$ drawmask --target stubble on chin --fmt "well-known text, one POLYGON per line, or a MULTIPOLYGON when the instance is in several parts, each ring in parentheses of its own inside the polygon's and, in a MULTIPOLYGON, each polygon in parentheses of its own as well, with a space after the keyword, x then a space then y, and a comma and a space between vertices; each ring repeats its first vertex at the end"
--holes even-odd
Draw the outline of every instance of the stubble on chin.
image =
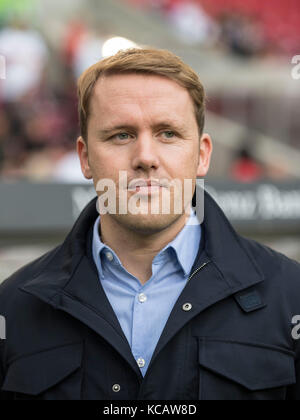
POLYGON ((147 215, 139 214, 134 215, 130 214, 112 214, 107 216, 115 223, 119 225, 122 229, 134 232, 140 235, 150 235, 162 232, 178 222, 181 218, 184 226, 185 214, 160 214, 156 215, 148 214, 147 215))

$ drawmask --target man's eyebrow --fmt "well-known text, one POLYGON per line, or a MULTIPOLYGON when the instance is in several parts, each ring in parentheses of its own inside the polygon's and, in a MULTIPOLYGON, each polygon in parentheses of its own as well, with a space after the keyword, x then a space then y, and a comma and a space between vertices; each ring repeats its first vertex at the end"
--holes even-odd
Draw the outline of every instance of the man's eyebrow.
POLYGON ((134 130, 135 128, 135 127, 131 125, 121 124, 123 125, 118 125, 97 130, 97 135, 101 137, 109 134, 114 131, 121 130, 134 130))
MULTIPOLYGON (((120 124, 122 125, 118 125, 100 129, 97 130, 97 135, 101 137, 104 136, 108 135, 112 132, 119 130, 129 130, 133 131, 136 130, 136 126, 135 126, 128 124, 120 124)), ((185 129, 183 126, 179 125, 174 121, 162 121, 151 125, 152 130, 153 129, 164 129, 164 128, 168 129, 172 128, 176 129, 180 131, 185 129)))
POLYGON ((174 121, 162 121, 162 122, 154 124, 152 128, 158 129, 163 128, 172 128, 176 129, 180 131, 180 130, 184 130, 184 127, 182 125, 178 124, 174 121))

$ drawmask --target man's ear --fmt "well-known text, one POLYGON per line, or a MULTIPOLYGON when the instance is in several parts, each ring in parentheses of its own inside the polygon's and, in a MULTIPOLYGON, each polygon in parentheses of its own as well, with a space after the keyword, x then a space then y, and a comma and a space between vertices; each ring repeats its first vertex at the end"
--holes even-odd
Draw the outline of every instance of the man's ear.
POLYGON ((199 159, 199 164, 197 170, 197 177, 205 177, 209 169, 212 151, 213 150, 212 141, 210 135, 206 133, 203 133, 200 140, 199 159))
POLYGON ((81 168, 83 174, 86 179, 92 179, 92 174, 89 163, 88 156, 88 150, 87 145, 84 139, 80 136, 77 140, 77 152, 80 160, 81 168))

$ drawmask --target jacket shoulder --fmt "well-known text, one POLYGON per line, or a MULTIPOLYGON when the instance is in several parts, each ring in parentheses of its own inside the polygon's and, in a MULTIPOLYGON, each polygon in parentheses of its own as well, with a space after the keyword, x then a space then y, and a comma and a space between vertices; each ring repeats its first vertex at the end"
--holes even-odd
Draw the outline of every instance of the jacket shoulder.
POLYGON ((255 257, 259 262, 261 258, 263 262, 276 262, 279 264, 285 264, 291 268, 295 268, 296 270, 300 270, 300 263, 295 260, 288 257, 282 253, 273 249, 270 247, 255 240, 238 235, 239 239, 246 250, 250 253, 252 257, 255 257))
POLYGON ((274 287, 274 282, 278 282, 279 289, 284 289, 288 292, 296 293, 294 294, 300 298, 300 263, 295 260, 288 257, 282 253, 275 250, 268 246, 251 239, 239 236, 240 241, 245 250, 259 269, 264 274, 266 281, 271 281, 274 287))

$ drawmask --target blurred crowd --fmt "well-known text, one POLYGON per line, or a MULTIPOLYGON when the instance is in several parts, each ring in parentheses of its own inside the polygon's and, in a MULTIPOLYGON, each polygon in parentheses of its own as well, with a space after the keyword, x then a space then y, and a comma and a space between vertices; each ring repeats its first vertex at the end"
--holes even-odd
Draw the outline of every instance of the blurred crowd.
MULTIPOLYGON (((102 57, 103 45, 109 34, 102 26, 101 32, 90 31, 83 23, 71 21, 67 24, 61 41, 54 49, 43 33, 19 20, 13 20, 0 26, 0 56, 5 57, 5 79, 0 80, 0 177, 8 179, 52 180, 77 182, 84 181, 75 152, 75 144, 79 131, 77 115, 76 81, 81 72, 102 57)), ((168 21, 175 34, 184 42, 215 48, 222 48, 236 56, 247 58, 275 54, 288 53, 300 40, 300 25, 292 32, 290 28, 294 28, 291 18, 274 27, 273 32, 268 29, 278 14, 274 8, 279 0, 273 0, 273 8, 266 16, 264 4, 255 0, 248 0, 247 5, 239 0, 219 0, 214 2, 207 0, 123 0, 147 9, 151 13, 155 13, 168 21), (230 2, 234 6, 229 13, 226 7, 230 2), (280 42, 275 42, 278 32, 280 36, 280 42)), ((263 176, 263 171, 249 154, 241 150, 239 155, 233 158, 233 166, 230 176, 238 180, 256 180, 263 176)), ((299 14, 291 13, 294 9, 290 8, 289 12, 295 21, 299 14)), ((286 0, 286 5, 297 4, 292 0, 286 0)))
POLYGON ((179 37, 184 42, 192 44, 199 44, 210 47, 221 48, 239 57, 248 58, 255 56, 267 56, 271 54, 290 54, 299 47, 300 39, 300 7, 299 0, 272 0, 272 2, 256 0, 139 0, 123 0, 128 2, 158 15, 173 27, 175 36, 179 37))
POLYGON ((50 47, 42 34, 19 20, 2 27, 0 31, 0 52, 6 59, 6 78, 0 81, 0 174, 1 178, 38 180, 83 181, 75 149, 76 139, 79 132, 77 112, 76 83, 77 78, 85 68, 101 58, 101 39, 85 30, 80 24, 71 22, 67 28, 63 42, 57 51, 50 47), (55 75, 51 74, 51 70, 55 70, 55 75))

